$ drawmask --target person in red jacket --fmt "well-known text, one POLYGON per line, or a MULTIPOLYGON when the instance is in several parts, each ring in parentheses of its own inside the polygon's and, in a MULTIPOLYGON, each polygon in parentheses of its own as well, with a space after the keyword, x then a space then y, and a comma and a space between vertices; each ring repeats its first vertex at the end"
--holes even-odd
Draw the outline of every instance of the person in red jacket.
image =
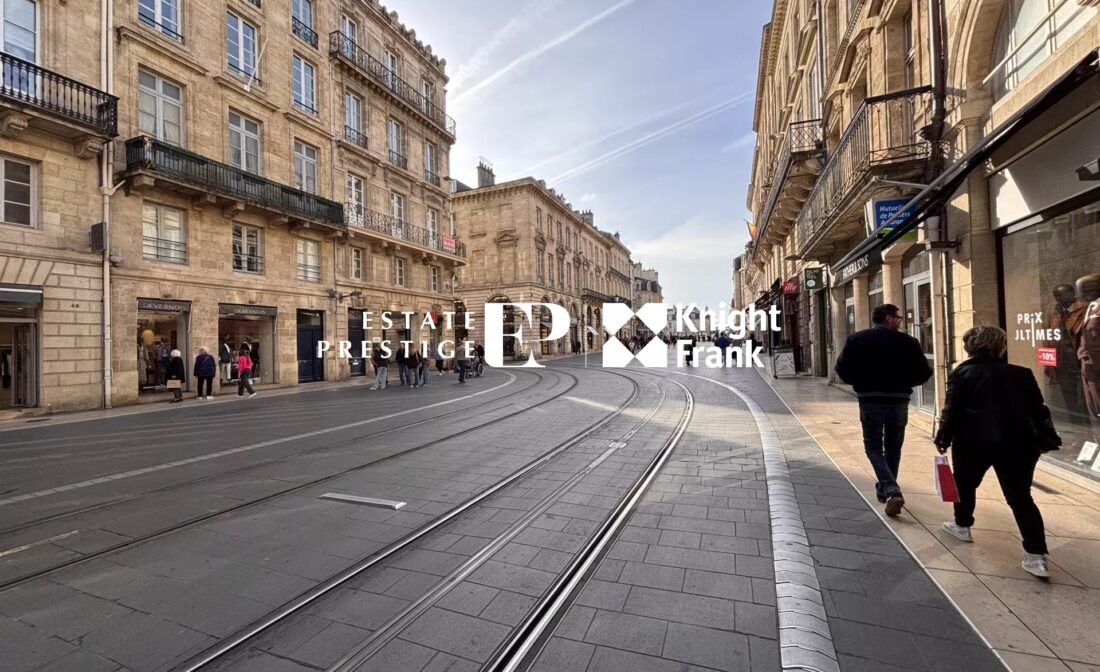
POLYGON ((250 356, 250 348, 246 345, 242 345, 239 351, 238 360, 238 397, 243 397, 246 388, 249 394, 249 398, 256 396, 251 384, 251 375, 253 367, 253 363, 250 356))

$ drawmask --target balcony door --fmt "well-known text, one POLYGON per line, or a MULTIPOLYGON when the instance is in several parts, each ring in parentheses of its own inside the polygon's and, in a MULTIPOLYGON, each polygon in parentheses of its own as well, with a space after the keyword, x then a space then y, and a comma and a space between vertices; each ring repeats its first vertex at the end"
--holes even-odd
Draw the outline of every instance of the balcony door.
MULTIPOLYGON (((38 45, 37 34, 38 28, 37 5, 33 0, 3 0, 3 20, 0 24, 0 42, 3 46, 3 52, 33 64, 38 63, 38 45)), ((36 74, 31 68, 6 59, 3 66, 3 87, 7 93, 17 92, 30 97, 34 97, 37 89, 36 74)))

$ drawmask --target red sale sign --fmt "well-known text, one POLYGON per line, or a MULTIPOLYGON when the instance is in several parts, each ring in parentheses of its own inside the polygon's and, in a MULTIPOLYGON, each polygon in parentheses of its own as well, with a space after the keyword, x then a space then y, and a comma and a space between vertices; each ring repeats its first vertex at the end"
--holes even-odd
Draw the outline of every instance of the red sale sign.
POLYGON ((1042 366, 1056 367, 1058 365, 1057 358, 1057 350, 1054 348, 1037 348, 1037 363, 1042 366))

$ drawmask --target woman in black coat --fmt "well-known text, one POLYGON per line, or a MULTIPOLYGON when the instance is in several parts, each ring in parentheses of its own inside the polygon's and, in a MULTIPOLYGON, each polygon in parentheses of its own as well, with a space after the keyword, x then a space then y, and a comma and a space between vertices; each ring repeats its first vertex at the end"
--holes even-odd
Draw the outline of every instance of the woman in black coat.
POLYGON ((185 367, 180 350, 171 350, 170 357, 166 371, 166 377, 167 381, 180 381, 177 383, 169 382, 168 384, 173 394, 173 398, 170 402, 178 402, 182 401, 182 388, 185 378, 185 367))
POLYGON ((193 373, 198 382, 197 399, 209 399, 214 396, 212 390, 213 379, 217 372, 217 363, 213 356, 209 354, 207 348, 200 348, 194 364, 193 373))
POLYGON ((955 520, 942 525, 946 532, 964 541, 972 541, 970 529, 974 522, 976 491, 988 469, 992 467, 1022 535, 1024 551, 1023 569, 1038 577, 1049 577, 1044 525, 1042 516, 1029 491, 1040 454, 1062 445, 1031 369, 1010 364, 1006 361, 1007 341, 1005 332, 998 327, 978 326, 967 331, 963 337, 964 347, 970 358, 960 364, 951 374, 935 444, 942 455, 950 447, 960 501, 954 505, 955 520))

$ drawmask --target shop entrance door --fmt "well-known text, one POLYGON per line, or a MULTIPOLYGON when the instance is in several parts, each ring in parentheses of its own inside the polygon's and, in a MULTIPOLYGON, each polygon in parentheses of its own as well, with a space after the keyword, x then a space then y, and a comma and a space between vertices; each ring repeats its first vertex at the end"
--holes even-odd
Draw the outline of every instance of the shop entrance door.
POLYGON ((27 322, 8 322, 0 321, 0 409, 14 407, 32 407, 37 405, 37 339, 36 324, 27 322))
MULTIPOLYGON (((910 335, 918 340, 930 367, 934 366, 931 282, 926 273, 905 284, 905 327, 910 335)), ((931 413, 934 412, 935 396, 934 376, 914 391, 910 404, 917 409, 931 413)))
POLYGON ((351 357, 349 360, 350 376, 362 376, 366 374, 366 359, 360 356, 363 348, 362 343, 365 339, 365 333, 363 327, 362 315, 361 311, 349 311, 348 326, 348 339, 351 344, 351 357))
POLYGON ((298 379, 299 383, 315 382, 324 380, 324 367, 322 358, 317 356, 317 343, 324 339, 323 313, 316 311, 307 311, 299 310, 297 314, 297 347, 298 379))

